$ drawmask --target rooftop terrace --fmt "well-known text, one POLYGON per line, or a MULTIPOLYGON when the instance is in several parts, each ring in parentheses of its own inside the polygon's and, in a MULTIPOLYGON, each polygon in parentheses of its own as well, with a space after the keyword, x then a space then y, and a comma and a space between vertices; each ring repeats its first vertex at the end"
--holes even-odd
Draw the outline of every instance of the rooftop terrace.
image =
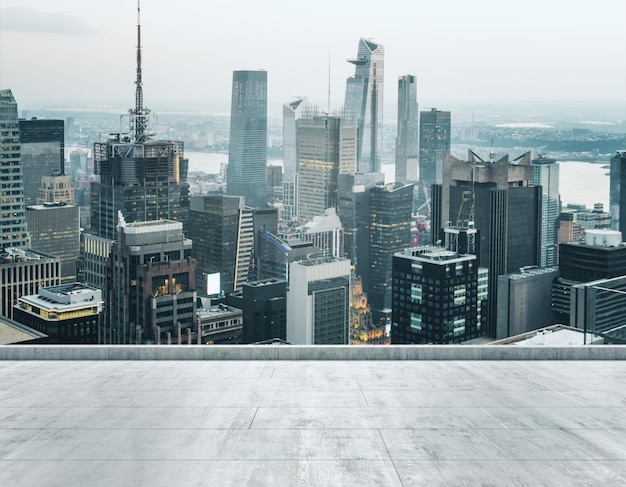
POLYGON ((626 394, 623 383, 626 372, 626 347, 598 346, 560 348, 487 346, 304 347, 300 346, 148 346, 140 347, 0 346, 0 486, 232 486, 329 486, 584 485, 621 486, 626 484, 626 394))

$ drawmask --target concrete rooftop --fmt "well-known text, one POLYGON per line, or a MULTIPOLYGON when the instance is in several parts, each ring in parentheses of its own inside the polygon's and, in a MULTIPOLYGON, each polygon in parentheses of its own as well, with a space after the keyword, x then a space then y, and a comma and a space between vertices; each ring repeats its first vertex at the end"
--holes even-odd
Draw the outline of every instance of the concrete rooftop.
MULTIPOLYGON (((212 360, 181 360, 194 348, 162 347, 151 355, 156 360, 75 360, 89 347, 0 347, 0 487, 58 486, 175 487, 194 486, 544 486, 626 486, 626 360, 593 360, 593 351, 582 360, 506 360, 506 351, 500 360, 465 360, 477 347, 453 347, 459 359, 437 360, 296 360, 263 359, 279 347, 240 347, 230 358, 248 354, 257 360, 223 360, 224 347, 212 360)), ((624 357, 623 349, 612 347, 585 347, 598 351, 596 357, 624 357)), ((307 351, 309 357, 331 356, 342 348, 318 347, 307 351)), ((115 355, 119 347, 91 347, 94 356, 106 352, 115 355)), ((542 347, 545 358, 558 358, 560 351, 542 347)), ((514 347, 510 357, 519 358, 521 347, 514 347)), ((125 347, 120 355, 140 347, 125 347)))

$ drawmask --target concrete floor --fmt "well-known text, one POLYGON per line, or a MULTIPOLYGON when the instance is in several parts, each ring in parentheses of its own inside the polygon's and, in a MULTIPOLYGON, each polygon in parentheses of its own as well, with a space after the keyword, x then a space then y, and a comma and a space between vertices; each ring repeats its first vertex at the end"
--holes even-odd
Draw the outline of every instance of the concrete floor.
POLYGON ((572 486, 626 486, 626 361, 113 361, 0 361, 0 487, 62 486, 167 487, 204 486, 572 486))

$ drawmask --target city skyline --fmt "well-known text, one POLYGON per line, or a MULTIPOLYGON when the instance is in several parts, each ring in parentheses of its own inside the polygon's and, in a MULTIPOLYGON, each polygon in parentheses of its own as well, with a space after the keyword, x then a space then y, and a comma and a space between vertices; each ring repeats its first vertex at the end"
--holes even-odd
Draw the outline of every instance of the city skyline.
MULTIPOLYGON (((276 112, 294 96, 307 96, 311 102, 326 106, 330 86, 331 107, 337 109, 343 104, 344 83, 352 70, 346 59, 354 56, 354 42, 363 36, 386 46, 386 119, 395 111, 395 80, 400 73, 415 72, 422 108, 456 102, 474 103, 520 101, 610 100, 622 103, 626 98, 626 41, 623 25, 626 7, 620 0, 610 0, 600 3, 555 1, 549 3, 534 1, 505 6, 486 0, 470 3, 457 1, 412 5, 412 15, 397 1, 384 9, 354 8, 354 3, 339 4, 321 1, 314 11, 295 4, 272 4, 259 13, 257 5, 247 1, 233 5, 200 5, 182 0, 172 10, 168 1, 156 0, 141 6, 146 106, 193 103, 228 106, 232 70, 267 69, 270 112, 276 112), (177 81, 159 75, 165 63, 182 67, 184 75, 177 81), (305 26, 323 25, 315 34, 307 35, 305 26), (480 76, 465 76, 469 71, 480 76)), ((56 102, 128 104, 133 86, 135 31, 135 2, 116 0, 100 3, 59 0, 53 6, 42 0, 4 0, 0 15, 0 86, 13 89, 22 106, 56 102), (41 88, 42 73, 46 73, 45 99, 41 88), (110 60, 116 59, 115 69, 111 69, 110 60)))

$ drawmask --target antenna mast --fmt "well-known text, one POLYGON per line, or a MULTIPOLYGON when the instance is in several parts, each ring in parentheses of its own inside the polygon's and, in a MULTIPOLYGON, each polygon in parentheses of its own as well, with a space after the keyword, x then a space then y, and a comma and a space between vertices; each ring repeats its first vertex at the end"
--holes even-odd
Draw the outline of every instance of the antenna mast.
POLYGON ((141 32, 140 9, 140 0, 137 0, 137 56, 136 79, 135 108, 129 111, 134 139, 135 142, 144 142, 147 138, 147 119, 150 111, 143 106, 142 74, 141 63, 141 32))

